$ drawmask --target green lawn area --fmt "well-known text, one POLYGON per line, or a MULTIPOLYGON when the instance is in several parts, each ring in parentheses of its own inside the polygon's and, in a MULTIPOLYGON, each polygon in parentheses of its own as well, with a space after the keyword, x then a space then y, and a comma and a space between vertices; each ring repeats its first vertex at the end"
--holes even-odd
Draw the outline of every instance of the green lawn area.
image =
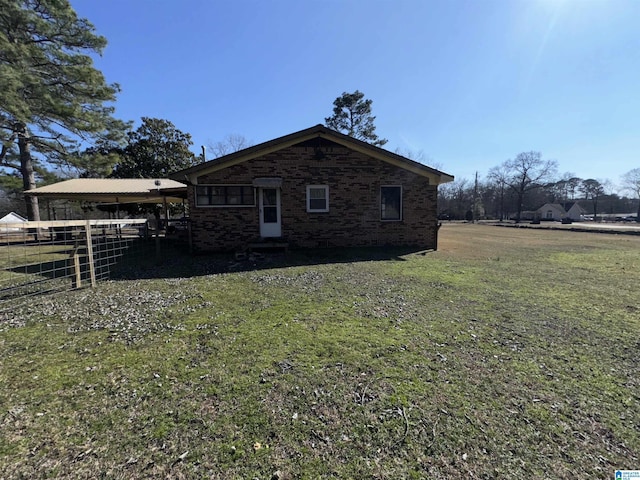
POLYGON ((33 244, 18 243, 14 245, 0 245, 0 268, 4 269, 28 265, 45 263, 68 258, 74 249, 73 245, 40 245, 34 242, 33 244))
POLYGON ((35 242, 24 244, 19 243, 0 245, 0 303, 8 300, 17 298, 21 295, 31 295, 48 290, 59 290, 70 288, 72 271, 67 268, 68 260, 73 253, 73 245, 42 245, 35 242))
POLYGON ((445 225, 440 231, 440 251, 359 250, 300 252, 242 263, 221 256, 175 257, 162 267, 140 266, 139 278, 103 282, 96 287, 38 299, 0 318, 0 478, 222 478, 226 479, 371 478, 380 479, 613 478, 615 469, 640 469, 640 389, 638 372, 640 345, 640 237, 467 225, 445 225))

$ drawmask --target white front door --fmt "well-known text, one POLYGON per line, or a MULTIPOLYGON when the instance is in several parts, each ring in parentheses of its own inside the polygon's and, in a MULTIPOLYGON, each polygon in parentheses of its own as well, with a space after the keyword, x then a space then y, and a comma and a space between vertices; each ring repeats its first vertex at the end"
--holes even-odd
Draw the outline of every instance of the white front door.
POLYGON ((262 238, 277 237, 281 237, 281 223, 280 188, 259 188, 260 234, 262 238))

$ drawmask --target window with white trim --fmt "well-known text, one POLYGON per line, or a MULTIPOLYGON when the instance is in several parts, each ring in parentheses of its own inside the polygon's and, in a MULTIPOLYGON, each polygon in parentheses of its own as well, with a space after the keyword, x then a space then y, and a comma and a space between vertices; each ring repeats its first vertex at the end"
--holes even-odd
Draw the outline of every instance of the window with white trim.
POLYGON ((255 206, 255 190, 253 186, 249 185, 198 185, 196 188, 196 206, 230 207, 245 206, 255 206))
POLYGON ((329 212, 329 187, 326 185, 309 185, 306 187, 307 193, 307 212, 329 212))
POLYGON ((380 192, 381 204, 381 220, 386 221, 402 221, 402 186, 381 186, 380 192))

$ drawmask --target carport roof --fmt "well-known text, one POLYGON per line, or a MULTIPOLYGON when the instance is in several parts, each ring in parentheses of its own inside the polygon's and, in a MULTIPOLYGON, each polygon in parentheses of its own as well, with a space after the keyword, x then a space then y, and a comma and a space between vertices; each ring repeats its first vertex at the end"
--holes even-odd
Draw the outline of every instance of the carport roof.
POLYGON ((181 202, 187 195, 187 186, 172 179, 83 179, 72 179, 25 191, 26 195, 33 195, 40 198, 61 199, 105 203, 162 203, 166 198, 166 202, 181 202))

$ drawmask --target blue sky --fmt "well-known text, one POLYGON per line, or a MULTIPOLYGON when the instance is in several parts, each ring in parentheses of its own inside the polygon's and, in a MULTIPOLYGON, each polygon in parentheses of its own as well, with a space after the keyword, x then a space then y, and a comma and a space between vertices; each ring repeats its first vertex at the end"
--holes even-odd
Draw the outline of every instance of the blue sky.
POLYGON ((525 151, 540 151, 545 159, 557 159, 560 173, 571 172, 582 178, 609 179, 617 184, 622 174, 640 165, 640 0, 321 0, 154 0, 70 0, 77 13, 93 22, 98 33, 107 37, 108 46, 96 63, 110 82, 120 83, 122 90, 116 105, 118 117, 139 122, 142 116, 165 118, 193 136, 195 151, 234 132, 256 144, 321 123, 331 114, 333 100, 343 92, 361 91, 372 101, 378 134, 390 141, 384 148, 423 152, 429 163, 459 178, 472 178, 476 170, 483 177, 490 168, 525 151))

